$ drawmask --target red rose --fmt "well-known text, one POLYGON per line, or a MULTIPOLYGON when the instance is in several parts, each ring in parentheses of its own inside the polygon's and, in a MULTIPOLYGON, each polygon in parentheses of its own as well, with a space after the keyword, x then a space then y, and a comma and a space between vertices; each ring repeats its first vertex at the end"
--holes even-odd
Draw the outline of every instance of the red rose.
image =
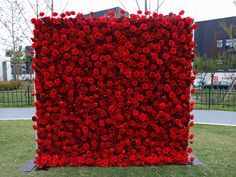
MULTIPOLYGON (((132 32, 136 32, 137 31, 137 27, 133 25, 131 26, 130 27, 130 31, 132 32)), ((134 42, 135 41, 131 42, 134 43, 134 42)), ((133 40, 134 40, 134 39, 133 38, 133 40)))
POLYGON ((165 110, 166 108, 166 104, 164 103, 160 103, 159 105, 160 109, 165 110))
POLYGON ((189 140, 190 138, 191 140, 194 138, 194 134, 190 134, 189 136, 189 140))
POLYGON ((105 126, 105 121, 104 120, 100 120, 99 123, 100 126, 105 126))
POLYGON ((190 115, 190 119, 193 120, 194 119, 194 115, 190 115))
POLYGON ((189 124, 190 127, 193 127, 194 126, 194 122, 192 120, 189 124))
POLYGON ((196 47, 196 43, 192 41, 190 43, 190 47, 192 48, 196 47))
POLYGON ((139 115, 139 111, 137 110, 133 110, 133 114, 134 116, 138 116, 139 115))
POLYGON ((188 148, 187 151, 188 153, 192 153, 193 151, 193 149, 192 148, 188 148))
POLYGON ((191 89, 191 93, 194 94, 196 90, 195 89, 191 89))
POLYGON ((193 162, 195 159, 195 157, 190 157, 190 162, 193 162))
POLYGON ((140 29, 143 30, 147 30, 148 27, 146 23, 145 25, 144 23, 140 25, 140 29))
POLYGON ((193 74, 196 75, 198 74, 198 70, 193 70, 193 74))
POLYGON ((138 14, 142 14, 142 11, 140 10, 137 11, 138 14))
POLYGON ((120 12, 120 14, 125 14, 126 13, 125 10, 121 9, 120 12))
POLYGON ((98 60, 99 59, 99 55, 97 54, 93 54, 92 56, 92 60, 98 60))
POLYGON ((163 64, 163 61, 160 59, 156 59, 156 64, 161 65, 163 64))
POLYGON ((88 127, 84 126, 82 127, 82 131, 86 134, 88 131, 88 127))
POLYGON ((39 16, 43 17, 45 15, 44 12, 40 12, 39 15, 39 16))
POLYGON ((170 56, 168 53, 165 53, 162 55, 163 59, 168 60, 170 56))
POLYGON ((125 72, 125 76, 128 78, 130 78, 132 75, 132 70, 131 69, 127 69, 125 72))
POLYGON ((53 12, 53 16, 58 16, 58 13, 57 12, 53 12))
POLYGON ((167 84, 165 84, 164 89, 166 92, 170 92, 171 87, 167 84))
POLYGON ((148 15, 150 14, 150 11, 144 11, 146 12, 143 14, 148 15))
POLYGON ((133 89, 132 88, 128 88, 127 90, 127 94, 131 95, 133 93, 133 89))
POLYGON ((109 10, 105 13, 109 16, 115 16, 115 11, 109 10))
POLYGON ((31 127, 35 130, 37 130, 38 126, 37 128, 37 125, 34 125, 31 127))
POLYGON ((186 11, 182 10, 179 12, 179 15, 183 15, 185 12, 186 11))
POLYGON ((176 48, 171 48, 170 53, 172 54, 176 54, 177 51, 176 48))
POLYGON ((142 113, 139 115, 139 119, 142 121, 144 121, 148 120, 148 116, 146 114, 142 113))
POLYGON ((196 23, 191 26, 191 30, 193 30, 197 29, 197 24, 196 23))

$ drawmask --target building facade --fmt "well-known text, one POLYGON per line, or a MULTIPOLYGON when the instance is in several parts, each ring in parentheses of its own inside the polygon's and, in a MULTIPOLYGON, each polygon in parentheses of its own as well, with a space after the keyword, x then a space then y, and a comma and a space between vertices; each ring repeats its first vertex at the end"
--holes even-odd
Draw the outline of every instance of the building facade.
POLYGON ((10 58, 8 57, 1 57, 0 55, 0 81, 8 81, 12 79, 11 70, 11 65, 10 58))
POLYGON ((225 24, 226 26, 230 26, 235 29, 236 27, 236 17, 227 17, 229 18, 224 18, 211 20, 203 21, 196 22, 197 26, 197 28, 194 33, 194 39, 197 45, 196 50, 197 48, 197 55, 198 55, 205 58, 213 57, 219 55, 223 55, 228 51, 232 50, 234 45, 235 47, 236 45, 236 35, 235 30, 233 33, 231 38, 225 31, 222 26, 222 24, 225 24))

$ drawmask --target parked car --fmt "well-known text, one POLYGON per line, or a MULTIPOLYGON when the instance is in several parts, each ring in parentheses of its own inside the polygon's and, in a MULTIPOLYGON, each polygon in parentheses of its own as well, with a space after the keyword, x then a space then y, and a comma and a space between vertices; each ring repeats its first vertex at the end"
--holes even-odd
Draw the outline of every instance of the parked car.
MULTIPOLYGON (((230 85, 231 87, 231 82, 225 81, 217 81, 213 83, 213 86, 210 85, 212 84, 207 84, 202 87, 206 89, 212 88, 215 89, 223 89, 225 90, 229 89, 230 85)), ((236 89, 236 85, 234 85, 233 89, 236 89)))
POLYGON ((198 89, 202 88, 203 84, 204 86, 206 82, 201 80, 193 84, 194 89, 195 88, 200 88, 198 89))

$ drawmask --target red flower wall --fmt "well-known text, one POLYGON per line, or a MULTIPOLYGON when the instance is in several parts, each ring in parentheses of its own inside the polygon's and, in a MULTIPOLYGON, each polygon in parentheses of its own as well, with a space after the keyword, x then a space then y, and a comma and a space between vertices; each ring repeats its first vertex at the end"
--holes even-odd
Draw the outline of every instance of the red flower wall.
POLYGON ((194 80, 191 63, 194 58, 193 49, 195 44, 192 40, 192 31, 195 27, 191 18, 183 18, 179 15, 171 15, 165 17, 155 13, 151 16, 133 14, 130 18, 123 17, 119 18, 110 17, 86 18, 81 14, 71 17, 75 12, 68 12, 58 17, 44 17, 31 20, 35 27, 32 47, 36 50, 36 54, 32 66, 36 74, 35 82, 36 94, 36 115, 32 119, 37 122, 33 127, 37 132, 38 139, 36 140, 38 144, 37 155, 35 162, 39 168, 61 166, 131 166, 175 164, 189 164, 188 153, 192 153, 192 148, 188 149, 189 139, 191 144, 193 135, 189 135, 189 128, 193 125, 191 112, 193 105, 190 101, 190 87, 194 80))

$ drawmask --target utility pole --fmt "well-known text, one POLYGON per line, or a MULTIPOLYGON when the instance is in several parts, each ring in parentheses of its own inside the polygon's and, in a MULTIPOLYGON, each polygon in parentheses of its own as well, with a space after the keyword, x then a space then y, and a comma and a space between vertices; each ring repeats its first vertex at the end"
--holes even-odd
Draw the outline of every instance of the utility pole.
POLYGON ((36 15, 38 19, 39 13, 39 7, 38 0, 36 0, 36 15))
POLYGON ((51 0, 51 13, 53 16, 54 6, 54 0, 51 0))
POLYGON ((159 0, 157 0, 157 13, 159 9, 159 0))
POLYGON ((145 0, 145 11, 147 11, 147 0, 145 0))
MULTIPOLYGON (((149 0, 149 10, 151 13, 151 0, 149 0)), ((150 16, 150 15, 149 14, 149 16, 150 16)))

